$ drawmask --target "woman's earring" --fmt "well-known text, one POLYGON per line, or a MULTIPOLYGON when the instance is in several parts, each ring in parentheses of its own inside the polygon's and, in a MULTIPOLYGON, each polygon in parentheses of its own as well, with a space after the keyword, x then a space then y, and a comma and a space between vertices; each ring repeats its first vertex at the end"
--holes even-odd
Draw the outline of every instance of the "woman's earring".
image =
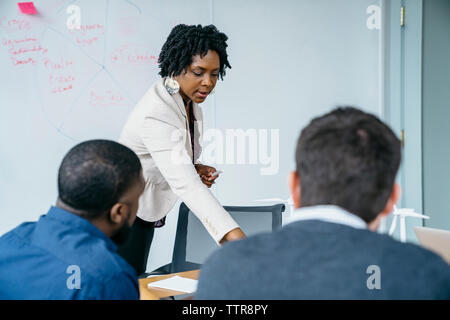
POLYGON ((164 84, 167 91, 172 95, 178 93, 180 86, 178 82, 174 79, 171 77, 167 77, 164 84))

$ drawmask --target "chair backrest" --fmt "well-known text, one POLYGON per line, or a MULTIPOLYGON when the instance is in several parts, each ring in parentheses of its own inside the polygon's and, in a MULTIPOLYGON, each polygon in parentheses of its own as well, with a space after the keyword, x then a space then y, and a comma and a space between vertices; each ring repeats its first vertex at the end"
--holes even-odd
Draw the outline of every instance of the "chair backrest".
MULTIPOLYGON (((213 239, 212 239, 200 221, 183 202, 180 206, 174 248, 170 270, 171 273, 184 271, 198 269, 210 254, 220 248, 213 239)), ((278 204, 269 206, 225 206, 224 208, 233 218, 238 224, 246 235, 249 236, 262 232, 270 232, 281 228, 282 224, 282 214, 285 210, 284 204, 278 204)))

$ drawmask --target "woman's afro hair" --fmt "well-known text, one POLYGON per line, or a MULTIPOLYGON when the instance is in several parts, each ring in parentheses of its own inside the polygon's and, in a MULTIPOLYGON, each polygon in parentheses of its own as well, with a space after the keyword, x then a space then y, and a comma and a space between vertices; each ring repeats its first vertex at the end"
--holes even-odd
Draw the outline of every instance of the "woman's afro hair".
POLYGON ((228 56, 226 50, 227 46, 226 41, 229 38, 223 33, 218 31, 214 25, 210 25, 203 27, 200 25, 191 25, 179 24, 173 28, 161 50, 158 61, 160 69, 159 73, 162 77, 173 76, 177 76, 192 63, 192 57, 198 54, 202 57, 210 50, 216 51, 219 55, 220 63, 219 75, 222 80, 225 73, 225 68, 232 68, 228 60, 228 56))

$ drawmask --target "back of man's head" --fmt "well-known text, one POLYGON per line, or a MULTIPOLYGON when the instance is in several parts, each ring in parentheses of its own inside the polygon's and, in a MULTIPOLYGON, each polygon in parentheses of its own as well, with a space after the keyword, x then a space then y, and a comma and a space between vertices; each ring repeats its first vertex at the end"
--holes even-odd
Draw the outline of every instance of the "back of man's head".
POLYGON ((351 107, 342 107, 314 119, 310 123, 302 132, 299 138, 296 151, 296 157, 297 171, 300 181, 301 206, 326 205, 336 205, 360 217, 367 223, 373 221, 384 208, 391 194, 401 159, 401 147, 400 142, 391 129, 376 117, 372 115, 351 107))
POLYGON ((65 204, 76 210, 83 212, 86 218, 94 219, 99 217, 101 214, 110 209, 129 188, 139 181, 141 170, 141 164, 138 158, 134 152, 125 146, 116 142, 107 140, 90 140, 79 144, 72 148, 65 156, 59 169, 58 180, 58 187, 59 199, 65 204))

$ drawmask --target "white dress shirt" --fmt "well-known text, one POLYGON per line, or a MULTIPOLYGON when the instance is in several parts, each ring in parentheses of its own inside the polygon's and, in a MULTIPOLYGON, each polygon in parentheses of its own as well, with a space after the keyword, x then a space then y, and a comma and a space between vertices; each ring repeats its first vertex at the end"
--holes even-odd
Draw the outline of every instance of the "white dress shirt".
POLYGON ((367 225, 365 221, 359 217, 337 206, 333 205, 316 205, 318 206, 303 207, 295 210, 289 219, 286 224, 291 223, 296 221, 307 220, 319 220, 327 222, 340 224, 349 226, 354 228, 361 229, 367 229, 367 225))

